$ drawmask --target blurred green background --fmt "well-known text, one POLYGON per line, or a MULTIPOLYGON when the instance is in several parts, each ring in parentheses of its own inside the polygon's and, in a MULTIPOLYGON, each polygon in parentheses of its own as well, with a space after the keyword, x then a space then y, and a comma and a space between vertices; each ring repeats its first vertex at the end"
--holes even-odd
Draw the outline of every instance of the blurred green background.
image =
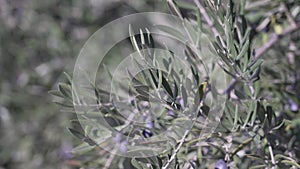
POLYGON ((70 123, 69 121, 74 115, 60 111, 60 107, 52 103, 52 96, 48 94, 49 90, 56 89, 58 82, 67 81, 62 72, 72 73, 72 69, 79 51, 89 37, 93 33, 107 23, 122 16, 133 13, 149 11, 165 11, 166 5, 162 5, 162 0, 86 0, 70 0, 66 1, 58 0, 40 1, 42 0, 0 0, 0 39, 1 37, 0 58, 0 134, 0 169, 21 168, 31 169, 40 168, 65 168, 63 169, 73 168, 67 164, 73 161, 68 161, 72 156, 69 152, 79 141, 72 137, 67 128, 70 123))

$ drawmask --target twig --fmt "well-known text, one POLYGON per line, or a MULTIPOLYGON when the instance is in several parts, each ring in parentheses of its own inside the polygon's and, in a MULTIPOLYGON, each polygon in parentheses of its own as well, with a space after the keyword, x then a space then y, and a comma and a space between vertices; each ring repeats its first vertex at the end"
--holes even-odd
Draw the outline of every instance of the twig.
POLYGON ((174 11, 180 19, 190 42, 191 46, 190 47, 188 42, 186 45, 186 46, 191 48, 192 52, 196 54, 197 56, 196 58, 198 62, 199 62, 204 66, 206 74, 208 75, 208 70, 206 66, 203 62, 201 58, 202 58, 200 54, 197 49, 197 45, 194 41, 191 34, 188 29, 184 18, 182 16, 180 12, 175 6, 176 6, 173 1, 174 0, 167 0, 167 2, 170 8, 172 8, 172 11, 174 11))
POLYGON ((224 46, 226 46, 225 43, 221 37, 221 35, 219 31, 217 30, 213 21, 208 14, 205 8, 199 1, 200 0, 194 0, 195 3, 199 9, 204 19, 207 23, 210 28, 211 26, 212 32, 213 30, 214 35, 219 36, 222 44, 222 46, 226 47, 224 46))
MULTIPOLYGON (((292 26, 283 31, 283 33, 279 35, 275 33, 274 32, 271 36, 271 38, 268 42, 258 49, 257 50, 252 63, 248 65, 248 69, 252 67, 256 61, 257 61, 264 56, 265 52, 267 51, 283 37, 300 29, 300 23, 299 23, 294 26, 292 26)), ((231 84, 224 92, 224 94, 233 89, 236 83, 239 79, 234 79, 231 84)))
POLYGON ((165 166, 162 167, 162 169, 168 169, 168 168, 171 163, 175 158, 178 152, 182 146, 190 130, 189 128, 188 130, 186 130, 181 140, 180 141, 179 145, 177 147, 171 157, 168 161, 165 166))
POLYGON ((230 158, 233 158, 234 155, 241 150, 246 146, 253 141, 253 137, 252 137, 248 139, 243 142, 236 147, 229 155, 230 158))
POLYGON ((255 9, 262 8, 270 3, 270 0, 262 0, 258 1, 249 3, 247 3, 249 1, 246 1, 246 5, 245 8, 246 10, 250 10, 255 9))
POLYGON ((264 53, 268 50, 275 44, 283 37, 284 37, 289 34, 295 32, 295 31, 300 29, 300 23, 297 24, 286 29, 282 32, 283 33, 279 35, 275 33, 274 33, 269 37, 271 37, 269 41, 261 47, 259 49, 258 48, 254 57, 253 63, 254 63, 263 56, 264 53))
MULTIPOLYGON (((104 169, 109 169, 109 166, 110 168, 112 161, 113 163, 113 160, 115 157, 118 150, 120 146, 120 142, 122 141, 118 142, 117 142, 116 146, 114 148, 110 153, 110 155, 107 160, 105 164, 104 169)), ((132 124, 133 120, 136 115, 136 113, 134 112, 132 113, 131 113, 129 117, 126 119, 123 129, 122 127, 120 131, 119 131, 120 133, 127 127, 131 124, 132 124)))
POLYGON ((234 88, 238 81, 238 78, 235 78, 230 84, 228 88, 223 92, 224 96, 225 94, 229 95, 234 88))
POLYGON ((105 164, 104 169, 109 169, 110 166, 117 152, 118 148, 118 146, 116 146, 110 154, 110 155, 105 164))
POLYGON ((276 165, 274 156, 272 147, 268 141, 268 146, 271 159, 272 165, 271 169, 275 169, 275 165, 276 165))
POLYGON ((286 4, 282 2, 281 5, 288 19, 292 26, 296 26, 298 24, 296 22, 292 16, 286 4))

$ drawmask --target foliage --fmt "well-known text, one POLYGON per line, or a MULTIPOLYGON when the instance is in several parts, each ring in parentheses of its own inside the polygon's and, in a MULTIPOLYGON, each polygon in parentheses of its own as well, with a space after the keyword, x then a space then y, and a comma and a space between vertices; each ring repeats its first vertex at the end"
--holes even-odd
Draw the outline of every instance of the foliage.
MULTIPOLYGON (((165 146, 162 154, 146 158, 127 158, 108 153, 102 148, 115 138, 98 129, 93 130, 95 125, 81 129, 69 129, 72 134, 85 142, 74 149, 73 153, 82 155, 81 163, 83 167, 114 168, 210 168, 222 168, 226 167, 235 168, 300 168, 300 145, 299 86, 299 58, 300 50, 299 41, 300 13, 299 2, 289 1, 217 1, 179 1, 167 0, 166 4, 172 13, 181 19, 184 31, 171 27, 160 27, 161 30, 177 38, 185 38, 180 34, 187 34, 186 43, 183 49, 193 77, 189 77, 183 73, 171 52, 163 53, 152 52, 151 48, 158 43, 152 35, 141 30, 137 36, 131 27, 129 31, 132 44, 140 57, 150 60, 154 68, 145 70, 136 75, 128 74, 133 100, 123 100, 119 98, 117 92, 110 93, 97 86, 93 86, 99 110, 86 112, 89 118, 85 119, 87 123, 96 123, 102 127, 101 121, 96 121, 100 115, 115 129, 121 130, 127 135, 132 134, 143 140, 156 135, 163 129, 173 126, 176 132, 167 133, 170 140, 165 146), (130 106, 135 108, 150 118, 151 124, 139 125, 132 124, 121 116, 130 106), (219 91, 209 73, 213 71, 216 66, 220 67, 227 75, 231 81, 225 91, 219 91), (215 65, 211 66, 203 64, 202 48, 204 44, 199 41, 201 34, 207 34, 209 39, 211 52, 216 56, 215 65), (219 112, 223 114, 218 125, 213 133, 200 137, 203 129, 203 120, 211 113, 215 116, 219 112), (213 98, 224 95, 227 99, 218 112, 211 112, 216 104, 208 104, 206 98, 209 93, 213 98), (153 114, 149 113, 147 105, 149 99, 157 101, 157 106, 164 106, 153 114), (94 141, 89 134, 94 131, 100 132, 101 136, 109 139, 99 142, 94 141), (157 55, 164 59, 160 62, 165 71, 155 69, 157 55), (114 96, 113 100, 108 99, 110 95, 114 96), (207 77, 202 76, 207 72, 207 77), (122 104, 122 109, 117 108, 122 104)), ((82 100, 73 101, 77 94, 72 87, 72 80, 69 76, 69 83, 60 84, 58 90, 53 92, 56 96, 63 98, 59 103, 68 111, 74 112, 74 106, 83 106, 82 100)), ((113 141, 117 144, 115 151, 132 151, 128 142, 119 139, 113 141)), ((143 67, 142 63, 137 60, 135 66, 143 67)), ((128 118, 132 115, 137 116, 134 111, 127 114, 128 118)), ((157 140, 164 143, 165 140, 157 140)))

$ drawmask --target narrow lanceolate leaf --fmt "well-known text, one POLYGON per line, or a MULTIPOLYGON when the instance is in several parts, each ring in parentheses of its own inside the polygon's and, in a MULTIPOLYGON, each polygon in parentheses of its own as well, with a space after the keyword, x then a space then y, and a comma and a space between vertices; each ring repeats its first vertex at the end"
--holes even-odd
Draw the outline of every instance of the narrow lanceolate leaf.
POLYGON ((280 154, 276 154, 275 157, 276 160, 282 158, 280 159, 285 159, 280 161, 282 163, 286 163, 287 164, 297 166, 295 167, 300 168, 300 164, 297 163, 293 158, 280 154))
POLYGON ((234 106, 233 108, 234 105, 228 102, 226 102, 225 105, 225 110, 226 116, 232 126, 234 125, 234 116, 233 118, 232 113, 234 110, 234 106))
POLYGON ((155 48, 155 45, 153 37, 148 29, 146 28, 147 35, 147 39, 149 47, 151 48, 155 48))
POLYGON ((170 56, 169 60, 168 71, 167 78, 169 78, 171 74, 173 68, 173 64, 174 64, 173 60, 170 56))
POLYGON ((147 44, 145 42, 144 34, 142 30, 143 29, 139 29, 140 33, 140 37, 142 45, 143 45, 147 44))
POLYGON ((225 18, 225 32, 226 40, 227 50, 230 52, 227 52, 231 54, 230 55, 235 57, 237 56, 237 52, 235 46, 235 42, 233 38, 233 34, 232 27, 230 23, 231 20, 233 20, 229 18, 225 18))
POLYGON ((248 67, 249 61, 249 57, 244 57, 243 61, 242 65, 243 63, 243 72, 247 72, 246 71, 248 67))
POLYGON ((273 130, 277 130, 281 128, 283 125, 284 127, 285 121, 285 120, 284 118, 281 122, 271 129, 273 130))
POLYGON ((173 0, 167 0, 167 2, 168 6, 173 14, 177 16, 181 19, 183 19, 182 15, 179 9, 176 4, 173 0))
MULTIPOLYGON (((172 98, 173 94, 172 90, 168 82, 165 78, 163 74, 164 73, 161 74, 162 82, 161 81, 162 85, 170 96, 171 96, 172 98)), ((159 76, 159 73, 158 74, 159 76)))
POLYGON ((238 127, 237 126, 237 124, 239 117, 238 109, 239 111, 237 103, 235 107, 234 120, 234 128, 238 127))
POLYGON ((105 70, 109 76, 109 77, 112 81, 113 77, 113 76, 111 72, 108 67, 104 64, 103 65, 103 66, 105 70))
POLYGON ((273 115, 275 115, 273 110, 271 106, 267 106, 266 108, 267 118, 269 125, 271 125, 273 115))
POLYGON ((256 119, 257 115, 258 106, 260 106, 259 102, 257 101, 254 106, 253 113, 253 114, 251 118, 251 126, 253 126, 256 119))
POLYGON ((251 30, 249 27, 246 31, 242 40, 242 44, 244 44, 247 40, 251 39, 249 38, 251 31, 251 30))
POLYGON ((256 102, 255 101, 251 101, 250 103, 250 107, 248 111, 247 110, 247 114, 246 118, 244 122, 243 128, 245 128, 248 123, 249 122, 251 117, 252 117, 254 110, 253 112, 256 102))
POLYGON ((199 79, 200 81, 199 77, 197 69, 196 71, 195 69, 192 65, 191 67, 192 73, 197 83, 197 87, 199 84, 199 79))
POLYGON ((132 45, 137 52, 138 50, 138 52, 141 56, 141 53, 137 42, 135 38, 135 34, 133 29, 131 25, 129 25, 129 32, 130 38, 132 45))
POLYGON ((195 60, 198 62, 199 61, 203 66, 206 72, 208 72, 208 70, 207 65, 203 63, 203 61, 199 55, 197 54, 195 50, 193 50, 189 44, 187 44, 185 45, 186 49, 187 55, 189 58, 190 56, 195 60))
POLYGON ((227 54, 225 50, 221 49, 221 47, 217 44, 219 43, 213 42, 212 44, 214 48, 218 55, 221 59, 227 66, 231 67, 231 62, 227 56, 226 54, 227 54))
POLYGON ((156 88, 158 88, 158 83, 156 78, 150 69, 149 72, 151 76, 152 80, 154 83, 156 88))
POLYGON ((230 26, 229 21, 226 17, 225 19, 225 33, 226 41, 227 49, 229 52, 230 53, 234 52, 231 50, 231 45, 233 44, 232 35, 232 31, 230 26))
POLYGON ((240 0, 240 8, 241 6, 240 11, 240 15, 244 15, 244 11, 246 2, 246 0, 240 0))
POLYGON ((86 153, 92 150, 93 149, 95 148, 85 143, 82 143, 82 144, 76 147, 71 151, 73 154, 77 154, 78 155, 86 153))
POLYGON ((178 87, 176 81, 174 79, 174 92, 173 99, 177 99, 176 98, 178 95, 178 87))
POLYGON ((192 39, 191 38, 192 42, 191 43, 195 44, 197 40, 197 31, 191 23, 186 19, 184 19, 184 25, 187 29, 187 30, 190 35, 192 39))
POLYGON ((75 106, 71 103, 64 102, 62 103, 63 102, 54 101, 53 100, 54 103, 63 107, 69 108, 73 108, 75 106))
POLYGON ((264 162, 264 157, 261 156, 256 154, 246 154, 246 156, 254 160, 255 160, 259 161, 264 162))
POLYGON ((140 163, 134 158, 132 158, 131 163, 136 169, 143 169, 142 165, 140 165, 140 163))
POLYGON ((162 85, 162 73, 163 75, 162 71, 158 71, 157 69, 158 83, 158 87, 156 88, 160 89, 162 85))
POLYGON ((210 107, 205 104, 203 104, 202 108, 201 106, 202 113, 204 113, 207 117, 210 110, 210 107))
POLYGON ((266 117, 266 113, 265 108, 259 103, 261 102, 257 102, 258 106, 257 104, 257 115, 258 119, 262 122, 264 122, 266 117))
MULTIPOLYGON (((129 70, 127 70, 127 72, 131 81, 132 81, 132 83, 136 85, 137 84, 142 85, 143 83, 135 77, 133 76, 129 70)), ((108 94, 109 94, 109 93, 108 92, 108 94)))
POLYGON ((249 40, 247 41, 246 42, 243 46, 240 52, 236 58, 236 60, 239 60, 240 59, 245 55, 249 48, 249 44, 250 44, 249 40))
POLYGON ((282 160, 281 163, 284 163, 288 165, 292 165, 298 167, 296 168, 300 168, 300 163, 299 165, 296 161, 292 160, 294 161, 288 160, 282 160))
POLYGON ((199 86, 198 91, 196 95, 195 101, 194 102, 196 106, 199 106, 203 98, 204 94, 206 91, 207 86, 207 82, 204 82, 199 86))
POLYGON ((258 79, 259 81, 259 77, 261 68, 260 65, 249 78, 249 80, 253 82, 253 83, 257 81, 258 79))
POLYGON ((59 83, 58 88, 58 89, 61 93, 61 94, 65 96, 65 97, 72 98, 72 94, 71 90, 72 92, 71 86, 64 83, 59 83))
POLYGON ((254 89, 255 93, 254 91, 254 97, 257 98, 259 96, 261 88, 261 84, 260 81, 256 81, 258 82, 254 83, 254 89))
POLYGON ((192 3, 191 3, 184 1, 176 1, 176 4, 178 7, 190 10, 194 10, 199 9, 192 3))
POLYGON ((197 54, 189 45, 190 44, 186 44, 185 46, 187 51, 189 55, 190 56, 194 59, 197 60, 201 59, 200 58, 197 54))
POLYGON ((135 85, 134 87, 139 95, 144 96, 147 98, 149 98, 149 87, 145 85, 135 85))
POLYGON ((251 98, 252 97, 252 93, 249 85, 244 85, 243 88, 245 93, 248 98, 251 98))
POLYGON ((252 63, 247 67, 249 67, 251 71, 253 71, 260 66, 263 62, 263 60, 261 59, 257 61, 253 63, 252 63))
MULTIPOLYGON (((223 27, 222 26, 219 21, 218 16, 215 15, 214 11, 211 10, 213 9, 207 8, 206 8, 209 15, 210 16, 212 17, 214 25, 218 31, 222 34, 224 31, 223 27)), ((210 24, 209 26, 211 26, 210 24)))
POLYGON ((163 25, 155 25, 155 27, 156 27, 160 30, 174 37, 175 38, 177 38, 179 40, 185 41, 186 39, 184 35, 182 33, 175 29, 171 27, 163 25))
POLYGON ((200 11, 197 7, 197 20, 199 32, 203 31, 202 30, 202 16, 200 11))
MULTIPOLYGON (((136 169, 148 169, 149 167, 143 162, 135 160, 137 163, 134 164, 138 164, 138 167, 140 167, 136 169)), ((132 164, 133 164, 133 163, 132 162, 132 164)))
MULTIPOLYGON (((134 58, 133 58, 135 65, 141 70, 145 69, 144 68, 144 67, 140 62, 140 61, 134 58)), ((144 82, 148 84, 148 81, 146 79, 147 75, 146 75, 145 71, 141 71, 142 76, 140 76, 140 79, 144 82)))
POLYGON ((184 103, 183 103, 186 108, 188 96, 185 88, 182 84, 181 86, 181 90, 182 98, 184 103))
POLYGON ((67 78, 69 83, 72 84, 72 79, 70 75, 65 72, 63 72, 64 74, 67 78))
POLYGON ((60 91, 56 90, 52 90, 48 92, 50 94, 54 96, 61 97, 63 97, 62 93, 60 91))
POLYGON ((69 127, 69 131, 76 137, 82 140, 85 138, 85 135, 78 131, 74 129, 70 128, 69 127))

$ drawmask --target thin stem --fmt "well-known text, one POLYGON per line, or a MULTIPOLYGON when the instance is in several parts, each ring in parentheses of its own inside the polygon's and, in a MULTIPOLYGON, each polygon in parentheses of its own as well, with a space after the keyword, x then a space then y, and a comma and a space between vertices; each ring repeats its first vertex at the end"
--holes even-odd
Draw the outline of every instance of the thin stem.
POLYGON ((171 157, 165 165, 165 166, 162 167, 162 169, 168 169, 168 168, 171 163, 176 157, 176 156, 180 149, 183 145, 185 141, 185 140, 192 129, 196 121, 196 120, 195 118, 191 125, 189 129, 186 130, 180 141, 178 146, 177 147, 174 151, 174 152, 171 157))
POLYGON ((292 26, 293 27, 297 25, 296 21, 295 20, 292 16, 292 15, 289 10, 286 4, 282 2, 282 4, 281 4, 284 11, 288 19, 292 26))
POLYGON ((275 165, 276 165, 274 156, 272 147, 268 141, 268 146, 271 159, 272 165, 271 169, 275 169, 275 165))
POLYGON ((178 152, 182 146, 190 130, 189 128, 188 130, 186 130, 181 140, 180 141, 179 145, 177 147, 171 157, 168 161, 165 166, 162 167, 162 169, 168 169, 168 168, 171 163, 175 158, 178 152))
POLYGON ((270 0, 262 0, 258 1, 249 3, 246 4, 245 9, 247 10, 251 10, 255 9, 262 8, 267 5, 270 4, 270 0))
POLYGON ((238 81, 238 78, 235 78, 230 84, 228 88, 222 93, 225 94, 229 95, 234 88, 238 81))
POLYGON ((242 143, 237 146, 230 154, 231 155, 229 155, 231 159, 235 154, 241 150, 251 142, 253 141, 253 137, 252 137, 246 140, 242 143))
POLYGON ((221 37, 221 35, 219 31, 217 30, 213 21, 209 16, 205 8, 199 1, 200 0, 194 0, 195 3, 199 9, 201 14, 206 22, 207 22, 208 26, 211 27, 211 28, 213 32, 216 37, 219 36, 223 47, 227 46, 225 44, 225 43, 221 37))
MULTIPOLYGON (((300 29, 300 23, 299 23, 294 26, 292 26, 284 30, 282 34, 279 35, 275 33, 272 34, 270 40, 268 42, 258 49, 257 50, 252 63, 248 65, 248 69, 256 63, 256 61, 257 61, 264 56, 265 52, 266 52, 271 48, 283 37, 300 29)), ((228 93, 226 91, 228 91, 234 87, 236 83, 239 79, 234 79, 232 83, 230 83, 234 85, 231 85, 227 88, 224 93, 228 93)))
POLYGON ((284 30, 282 34, 278 35, 279 34, 274 33, 269 37, 271 37, 269 41, 261 47, 259 49, 258 48, 254 57, 254 62, 252 63, 254 63, 263 56, 263 54, 267 51, 283 37, 300 29, 300 23, 297 24, 288 28, 284 30))
POLYGON ((198 62, 199 60, 200 62, 204 67, 207 75, 208 75, 208 70, 205 64, 203 64, 203 62, 201 58, 201 56, 197 49, 197 42, 194 42, 194 41, 191 34, 188 29, 186 24, 185 20, 181 14, 179 9, 177 8, 176 7, 175 2, 174 4, 174 0, 166 0, 166 1, 168 4, 171 10, 172 11, 179 17, 181 21, 185 32, 186 32, 188 40, 187 42, 191 41, 190 42, 191 46, 190 46, 189 43, 185 44, 190 47, 192 51, 199 57, 196 58, 198 62))
POLYGON ((109 167, 110 167, 113 160, 117 152, 118 148, 118 146, 116 146, 110 154, 110 155, 105 164, 104 169, 109 169, 109 167))

